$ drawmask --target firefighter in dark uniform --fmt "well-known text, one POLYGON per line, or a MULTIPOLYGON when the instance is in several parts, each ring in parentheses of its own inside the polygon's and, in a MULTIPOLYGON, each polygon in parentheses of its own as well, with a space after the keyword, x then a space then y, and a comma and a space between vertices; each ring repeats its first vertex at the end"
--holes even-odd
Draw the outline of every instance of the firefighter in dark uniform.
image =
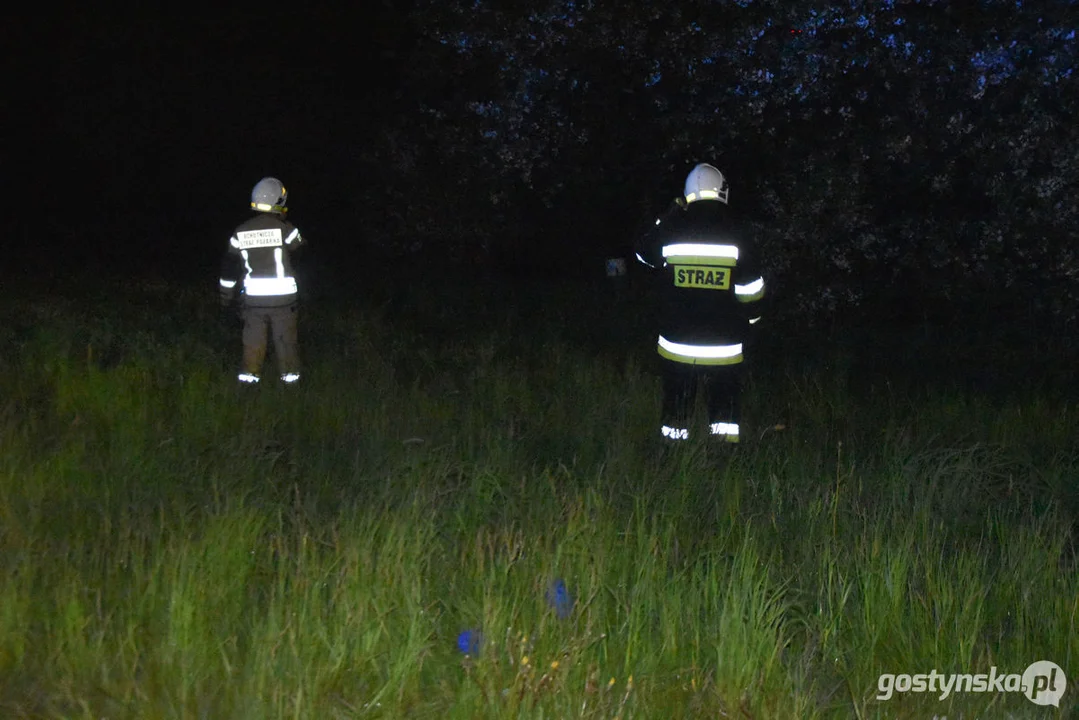
POLYGON ((265 177, 253 188, 250 207, 257 213, 235 229, 222 263, 220 290, 222 305, 227 307, 239 300, 243 321, 243 359, 238 381, 248 384, 259 384, 267 347, 267 336, 271 332, 281 381, 289 384, 296 383, 300 378, 297 307, 298 289, 290 256, 304 243, 300 231, 285 219, 287 191, 280 181, 272 177, 265 177))
POLYGON ((700 383, 704 385, 710 435, 734 444, 740 440, 739 411, 740 371, 743 360, 743 346, 752 325, 760 319, 755 307, 764 294, 764 281, 755 263, 753 248, 733 219, 728 204, 729 188, 721 172, 709 164, 699 164, 688 174, 683 194, 660 216, 638 246, 637 259, 657 271, 660 304, 658 350, 663 366, 663 402, 661 434, 670 440, 687 440, 691 433, 689 420, 700 383))

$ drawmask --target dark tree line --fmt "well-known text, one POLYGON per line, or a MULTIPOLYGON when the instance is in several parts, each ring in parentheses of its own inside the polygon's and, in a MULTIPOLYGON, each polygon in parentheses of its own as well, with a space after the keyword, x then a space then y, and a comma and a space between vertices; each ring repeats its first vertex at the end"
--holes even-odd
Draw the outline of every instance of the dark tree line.
POLYGON ((408 211, 384 213, 384 232, 424 247, 448 246, 468 261, 497 254, 589 257, 626 251, 648 215, 677 193, 686 171, 698 160, 713 160, 731 179, 733 204, 751 220, 787 306, 812 315, 839 311, 883 297, 915 297, 945 303, 966 297, 1011 298, 1068 319, 1077 312, 1079 261, 1073 246, 1079 221, 1079 96, 1076 85, 1076 3, 1019 1, 870 3, 690 2, 673 6, 558 0, 528 5, 418 0, 408 20, 417 39, 403 69, 396 116, 362 152, 385 176, 386 196, 371 200, 408 211))
POLYGON ((70 214, 81 233, 88 214, 107 239, 138 224, 160 233, 160 214, 219 212, 189 234, 211 237, 259 172, 280 172, 300 189, 295 202, 313 232, 353 248, 357 224, 373 243, 402 252, 444 253, 471 264, 512 258, 516 263, 596 273, 602 256, 627 255, 637 234, 678 191, 686 172, 700 159, 715 162, 731 179, 733 206, 751 221, 784 309, 812 319, 915 298, 923 308, 996 302, 1068 321, 1079 316, 1079 261, 1073 248, 1079 217, 1079 93, 1075 84, 1077 0, 779 2, 775 0, 696 0, 666 5, 598 0, 547 0, 523 5, 480 0, 379 3, 365 26, 350 25, 328 10, 255 21, 239 11, 194 19, 182 31, 151 13, 121 21, 88 13, 21 25, 16 48, 23 82, 34 87, 17 116, 37 142, 16 185, 26 188, 35 236, 70 214), (72 193, 67 177, 94 178, 92 191, 72 193))

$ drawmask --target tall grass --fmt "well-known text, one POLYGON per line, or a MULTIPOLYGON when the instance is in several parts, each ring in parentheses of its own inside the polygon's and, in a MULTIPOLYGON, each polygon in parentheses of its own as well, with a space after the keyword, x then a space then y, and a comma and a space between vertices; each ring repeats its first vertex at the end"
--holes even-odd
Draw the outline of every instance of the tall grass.
POLYGON ((650 364, 648 333, 600 296, 553 292, 541 299, 420 293, 401 306, 324 303, 304 309, 304 384, 247 391, 234 385, 237 338, 200 294, 170 287, 94 308, 64 297, 14 299, 5 319, 0 372, 0 715, 13 718, 692 717, 812 718, 885 717, 1063 717, 1079 708, 1074 680, 1059 710, 1038 708, 1019 694, 903 694, 876 700, 880 673, 1019 672, 1035 660, 1053 660, 1074 678, 1079 662, 1079 575, 1076 571, 1076 413, 1067 398, 1044 393, 997 399, 958 389, 914 389, 886 383, 860 388, 840 372, 765 361, 746 386, 747 439, 736 449, 697 442, 671 449, 657 443, 659 386, 650 364), (548 601, 558 578, 571 596, 569 611, 548 601), (469 630, 473 644, 458 649, 459 634, 469 630))

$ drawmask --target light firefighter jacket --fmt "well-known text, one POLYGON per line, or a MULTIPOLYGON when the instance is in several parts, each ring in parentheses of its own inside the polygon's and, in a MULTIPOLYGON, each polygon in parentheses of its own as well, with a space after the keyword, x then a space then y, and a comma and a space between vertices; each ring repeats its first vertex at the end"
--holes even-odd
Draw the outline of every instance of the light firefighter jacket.
POLYGON ((737 364, 743 361, 742 347, 752 323, 759 319, 756 304, 764 295, 764 282, 758 270, 751 245, 732 219, 727 204, 713 200, 701 200, 688 204, 673 204, 638 246, 637 258, 643 263, 657 270, 660 330, 657 349, 660 355, 672 361, 694 365, 716 366, 737 364))
POLYGON ((223 302, 231 300, 237 291, 241 293, 245 307, 278 307, 296 302, 298 290, 290 256, 304 242, 298 229, 277 213, 259 213, 236 228, 229 242, 229 247, 222 264, 220 287, 223 302))

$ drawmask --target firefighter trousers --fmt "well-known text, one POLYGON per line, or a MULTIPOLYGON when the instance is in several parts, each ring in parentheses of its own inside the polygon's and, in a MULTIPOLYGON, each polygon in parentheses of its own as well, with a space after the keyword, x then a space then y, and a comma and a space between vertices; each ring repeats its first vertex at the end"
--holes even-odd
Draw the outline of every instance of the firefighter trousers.
POLYGON ((698 396, 703 393, 710 434, 731 442, 738 442, 740 413, 739 400, 742 376, 742 364, 713 366, 709 365, 693 365, 662 359, 663 404, 662 408, 663 434, 674 439, 686 439, 690 432, 690 423, 698 396))
POLYGON ((243 355, 241 380, 258 382, 267 351, 268 337, 272 334, 276 362, 282 379, 292 383, 299 378, 298 322, 298 310, 296 302, 289 305, 276 307, 245 307, 242 312, 243 322, 243 355))

